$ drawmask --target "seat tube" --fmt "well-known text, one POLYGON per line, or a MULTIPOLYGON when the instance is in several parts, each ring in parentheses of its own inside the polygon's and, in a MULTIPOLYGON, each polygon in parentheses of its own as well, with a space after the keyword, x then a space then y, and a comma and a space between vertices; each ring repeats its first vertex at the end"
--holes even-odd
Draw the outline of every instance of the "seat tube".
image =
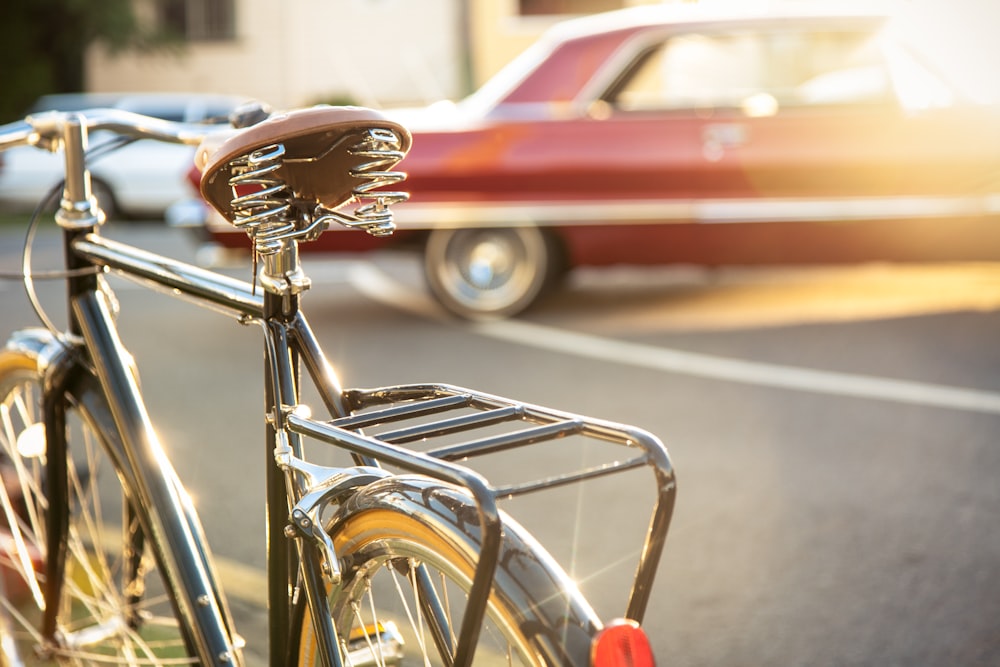
MULTIPOLYGON (((291 648, 298 647, 298 638, 289 636, 293 627, 293 595, 307 595, 312 614, 323 606, 325 588, 318 577, 319 565, 310 546, 303 547, 301 558, 296 544, 285 536, 291 504, 304 490, 295 486, 301 484, 278 465, 275 455, 278 444, 288 445, 293 456, 302 457, 300 437, 294 433, 279 443, 279 438, 289 436, 283 427, 283 411, 297 403, 300 384, 300 356, 297 348, 290 343, 289 330, 298 322, 300 295, 311 284, 300 268, 296 240, 287 240, 278 252, 265 256, 260 278, 264 289, 265 379, 265 398, 268 415, 266 435, 268 580, 271 659, 271 667, 283 667, 298 656, 290 655, 291 648), (300 567, 306 576, 298 578, 300 567)), ((313 629, 323 667, 341 667, 342 662, 334 630, 328 617, 314 618, 313 629)))
POLYGON ((290 637, 292 622, 292 592, 296 587, 297 559, 293 543, 283 535, 288 522, 290 500, 287 475, 279 467, 275 458, 275 449, 278 443, 278 431, 276 424, 283 402, 294 399, 297 394, 298 359, 290 352, 283 324, 293 318, 298 309, 298 296, 284 288, 278 272, 274 280, 268 279, 272 262, 266 260, 261 282, 264 288, 264 330, 265 345, 264 364, 265 411, 270 417, 265 423, 266 527, 270 660, 271 667, 284 667, 290 658, 289 651, 297 642, 290 637))
MULTIPOLYGON (((271 667, 284 667, 288 652, 289 630, 291 623, 291 608, 290 591, 294 583, 292 579, 292 556, 290 542, 283 536, 288 517, 288 499, 284 474, 278 467, 274 457, 274 448, 277 441, 277 435, 273 420, 265 420, 265 478, 266 492, 265 514, 267 555, 268 607, 270 662, 271 667)), ((268 355, 274 351, 271 347, 265 356, 264 382, 265 390, 265 410, 270 411, 275 410, 278 400, 274 387, 276 379, 268 355)), ((271 295, 265 293, 265 305, 271 295)))

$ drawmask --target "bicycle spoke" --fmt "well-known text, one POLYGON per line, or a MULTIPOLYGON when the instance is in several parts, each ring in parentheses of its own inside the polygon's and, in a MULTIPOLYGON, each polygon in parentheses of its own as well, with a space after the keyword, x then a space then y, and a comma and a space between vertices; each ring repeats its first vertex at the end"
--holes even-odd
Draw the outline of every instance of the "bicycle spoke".
POLYGON ((48 503, 45 493, 47 469, 44 429, 38 419, 41 403, 40 376, 30 368, 27 357, 0 351, 0 462, 4 475, 0 496, 0 565, 16 587, 14 598, 4 599, 0 609, 13 626, 19 654, 30 655, 40 646, 45 657, 60 665, 193 665, 164 588, 147 589, 143 582, 156 568, 148 554, 140 554, 133 565, 125 548, 137 527, 135 517, 128 518, 128 503, 105 450, 102 436, 91 425, 104 422, 79 411, 80 402, 67 401, 66 427, 67 449, 67 507, 69 523, 66 539, 66 568, 56 615, 55 641, 45 639, 38 628, 45 602, 43 591, 48 503), (114 522, 114 514, 126 515, 127 522, 114 522))
MULTIPOLYGON (((424 635, 423 618, 416 587, 410 586, 415 599, 413 605, 417 610, 417 620, 414 619, 414 615, 409 604, 407 602, 408 594, 404 592, 400 584, 398 572, 393 563, 389 562, 385 567, 390 572, 393 584, 404 607, 406 615, 409 620, 411 630, 415 632, 421 655, 423 656, 425 664, 429 664, 427 656, 426 640, 424 635)), ((412 561, 408 561, 408 568, 411 573, 414 570, 412 561)))
MULTIPOLYGON (((45 607, 44 599, 35 570, 25 536, 23 523, 16 511, 10 496, 6 479, 4 478, 0 495, 2 502, 2 508, 16 557, 13 559, 23 582, 27 585, 36 605, 41 609, 45 607)), ((16 452, 17 435, 9 407, 2 404, 2 417, 6 447, 6 458, 12 462, 19 488, 37 489, 36 485, 30 482, 21 458, 16 452)), ((28 408, 18 391, 12 403, 22 423, 33 424, 28 408)), ((28 512, 32 528, 37 528, 41 523, 34 511, 33 504, 25 497, 22 490, 21 504, 28 512)))
MULTIPOLYGON (((461 542, 455 533, 446 541, 427 540, 429 533, 421 518, 396 508, 399 497, 393 493, 391 513, 360 513, 332 531, 335 543, 345 546, 344 583, 332 592, 329 605, 338 629, 351 629, 345 643, 351 664, 367 667, 396 666, 449 667, 453 664, 459 629, 470 602, 467 597, 475 569, 474 551, 453 551, 449 545, 461 542), (383 636, 383 628, 398 624, 399 643, 395 645, 391 636, 383 636), (393 527, 384 532, 381 525, 393 527)), ((537 666, 541 657, 531 645, 534 636, 550 637, 579 611, 572 605, 551 621, 523 619, 523 613, 546 608, 559 611, 546 601, 555 595, 555 590, 530 591, 519 584, 517 594, 532 593, 525 606, 505 607, 507 595, 490 599, 475 650, 475 667, 537 666), (542 627, 550 628, 542 635, 537 634, 542 627)), ((300 667, 319 664, 313 651, 301 652, 300 667)), ((304 625, 303 647, 315 645, 307 639, 312 627, 304 625)), ((587 626, 574 620, 570 628, 585 632, 587 626)), ((434 529, 445 525, 435 513, 434 529)), ((516 553, 524 553, 524 545, 512 547, 516 553)), ((434 495, 414 492, 414 497, 423 498, 434 495)), ((532 581, 554 581, 544 575, 532 581)), ((589 637, 579 637, 589 650, 589 637)), ((455 525, 467 526, 456 517, 455 525)))

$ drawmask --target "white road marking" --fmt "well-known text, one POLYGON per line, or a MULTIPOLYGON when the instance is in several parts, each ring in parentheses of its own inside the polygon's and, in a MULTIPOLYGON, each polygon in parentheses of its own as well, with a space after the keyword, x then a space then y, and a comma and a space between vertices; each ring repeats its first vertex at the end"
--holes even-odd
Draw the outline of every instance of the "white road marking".
POLYGON ((845 397, 865 398, 936 407, 949 408, 1000 414, 1000 393, 863 375, 842 373, 714 356, 608 339, 521 322, 504 321, 476 326, 480 333, 499 339, 599 360, 615 362, 639 367, 746 384, 829 394, 845 397))
MULTIPOLYGON (((630 365, 640 368, 753 385, 841 396, 987 413, 1000 415, 1000 393, 959 387, 813 369, 722 357, 617 340, 559 329, 517 320, 507 320, 465 325, 479 335, 522 345, 608 362, 630 365)), ((317 266, 309 274, 315 284, 347 282, 371 299, 424 318, 446 321, 450 318, 423 290, 402 284, 368 261, 354 260, 317 266)), ((116 281, 115 289, 141 288, 126 281, 116 281)))
MULTIPOLYGON (((634 366, 640 368, 761 386, 856 398, 881 400, 907 404, 1000 414, 1000 393, 957 387, 735 359, 622 341, 515 320, 468 324, 471 330, 481 335, 522 345, 598 360, 634 366)), ((424 292, 401 284, 370 263, 359 262, 352 267, 348 276, 349 282, 366 296, 391 306, 425 317, 442 319, 446 317, 424 292)))

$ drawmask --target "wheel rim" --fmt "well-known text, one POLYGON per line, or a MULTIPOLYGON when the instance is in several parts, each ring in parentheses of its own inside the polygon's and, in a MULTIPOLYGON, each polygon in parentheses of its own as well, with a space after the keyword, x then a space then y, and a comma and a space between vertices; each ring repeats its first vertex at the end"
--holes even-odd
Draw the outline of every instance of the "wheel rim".
MULTIPOLYGON (((435 627, 441 627, 428 608, 430 599, 436 599, 451 631, 440 632, 453 650, 464 610, 474 564, 448 544, 430 532, 413 525, 401 525, 399 517, 381 513, 358 518, 336 535, 339 556, 354 565, 344 572, 344 583, 331 593, 331 611, 340 636, 348 638, 347 658, 353 666, 424 665, 437 667, 451 662, 442 657, 442 637, 435 637, 435 627), (367 529, 374 522, 378 522, 380 535, 372 537, 367 529), (421 590, 431 590, 431 595, 422 594, 421 590)), ((537 665, 513 618, 491 599, 476 648, 474 663, 478 666, 537 665)), ((299 665, 319 665, 311 632, 311 624, 306 621, 299 656, 299 665)))
MULTIPOLYGON (((148 552, 138 560, 144 578, 131 578, 126 585, 121 492, 116 477, 95 433, 74 409, 67 416, 69 443, 74 462, 68 467, 72 511, 67 542, 66 574, 57 620, 56 643, 45 646, 48 657, 59 664, 171 665, 192 663, 170 605, 148 552), (143 593, 139 601, 130 601, 128 593, 143 593)), ((44 428, 40 422, 40 393, 36 374, 23 371, 0 378, 0 461, 5 481, 0 488, 0 565, 7 588, 0 611, 10 616, 21 658, 32 655, 43 643, 39 628, 43 603, 46 501, 42 494, 45 467, 44 428)))
MULTIPOLYGON (((362 660, 351 664, 400 664, 405 660, 418 664, 445 665, 432 628, 433 622, 425 608, 429 598, 440 600, 452 632, 445 639, 451 646, 455 644, 469 583, 466 578, 448 565, 434 562, 426 555, 411 555, 404 557, 397 555, 403 545, 397 542, 387 542, 371 548, 372 558, 354 579, 343 601, 339 627, 350 627, 355 657, 362 660), (364 641, 367 629, 393 626, 404 644, 393 655, 384 649, 384 641, 364 641), (430 589, 431 595, 422 594, 418 579, 422 579, 430 589), (384 659, 398 656, 400 663, 384 659)), ((496 609, 492 607, 482 630, 476 649, 475 665, 534 665, 514 636, 515 630, 496 609)))
POLYGON ((548 245, 541 231, 533 227, 518 228, 438 230, 431 235, 427 245, 426 268, 432 289, 445 306, 463 316, 478 317, 505 316, 518 312, 531 303, 543 288, 549 261, 548 245))

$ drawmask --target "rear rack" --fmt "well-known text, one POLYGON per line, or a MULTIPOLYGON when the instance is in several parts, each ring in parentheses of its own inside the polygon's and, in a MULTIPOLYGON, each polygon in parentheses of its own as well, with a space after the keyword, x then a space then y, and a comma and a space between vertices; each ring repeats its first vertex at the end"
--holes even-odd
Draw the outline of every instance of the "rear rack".
POLYGON ((656 486, 656 500, 627 605, 626 618, 642 621, 672 514, 676 488, 673 469, 666 448, 654 435, 633 427, 537 406, 451 385, 439 384, 416 384, 344 391, 344 395, 353 414, 325 423, 293 413, 286 418, 289 430, 343 447, 371 462, 376 461, 450 482, 468 489, 477 502, 484 545, 476 577, 484 577, 488 587, 499 552, 499 517, 496 500, 579 482, 648 466, 652 469, 656 486), (492 485, 471 469, 453 462, 558 440, 572 435, 625 447, 634 455, 595 466, 510 484, 492 485), (419 442, 425 451, 403 446, 419 442), (495 546, 488 536, 495 533, 495 546))

